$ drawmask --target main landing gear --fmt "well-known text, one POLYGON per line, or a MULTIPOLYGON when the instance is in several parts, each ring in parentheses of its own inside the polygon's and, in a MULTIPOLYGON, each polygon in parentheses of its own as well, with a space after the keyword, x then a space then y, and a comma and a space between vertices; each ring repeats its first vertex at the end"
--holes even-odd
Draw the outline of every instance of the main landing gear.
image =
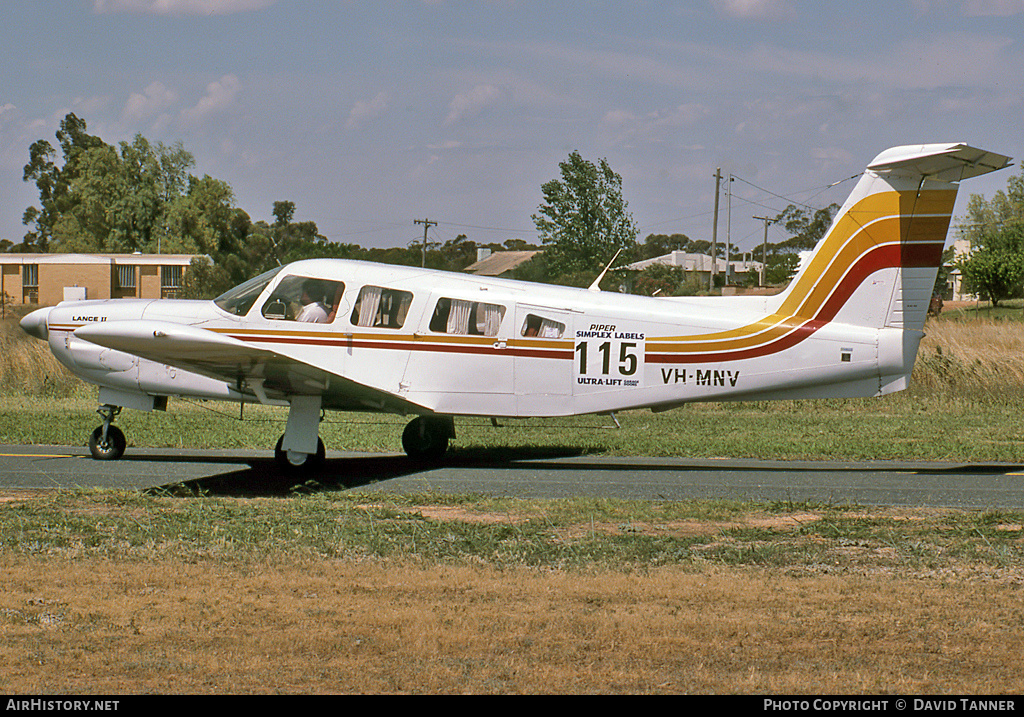
MULTIPOLYGON (((275 447, 275 460, 280 469, 291 472, 307 472, 321 469, 325 460, 325 447, 319 436, 319 427, 323 414, 321 397, 317 395, 295 395, 289 399, 289 413, 284 435, 279 439, 275 447)), ((448 448, 450 439, 455 437, 453 417, 428 415, 415 417, 406 427, 402 436, 403 448, 411 459, 422 462, 435 462, 441 459, 448 448)))
POLYGON ((103 424, 95 429, 91 435, 88 442, 91 454, 96 460, 116 460, 122 456, 126 448, 126 439, 122 431, 111 423, 120 412, 122 407, 105 404, 97 410, 103 419, 103 424))
MULTIPOLYGON (((320 397, 298 397, 293 399, 285 434, 280 437, 275 447, 275 461, 282 470, 293 472, 305 472, 319 470, 325 462, 325 446, 318 434, 320 415, 320 397)), ((411 460, 423 463, 435 463, 441 460, 448 449, 450 440, 455 438, 454 419, 449 416, 428 415, 415 417, 405 428, 402 435, 402 447, 411 460)), ((96 460, 117 460, 124 454, 127 442, 124 433, 112 423, 122 409, 119 405, 103 404, 97 411, 104 422, 92 432, 88 442, 91 454, 96 460)))
MULTIPOLYGON (((434 463, 441 460, 449 447, 449 441, 455 437, 454 421, 451 417, 439 416, 421 416, 412 420, 403 431, 402 440, 403 449, 412 460, 422 463, 434 463)), ((315 471, 321 468, 325 461, 325 448, 322 439, 316 438, 316 454, 284 449, 287 434, 280 437, 275 447, 275 461, 281 470, 292 472, 304 472, 315 471)))
POLYGON ((403 449, 411 459, 422 462, 435 462, 441 459, 449 447, 449 440, 455 438, 454 419, 449 416, 419 416, 411 421, 403 431, 402 440, 403 449))
POLYGON ((283 445, 286 436, 282 435, 278 440, 275 449, 275 461, 279 468, 288 471, 312 471, 321 468, 325 461, 325 447, 323 442, 318 436, 316 452, 312 454, 294 451, 284 450, 283 445))

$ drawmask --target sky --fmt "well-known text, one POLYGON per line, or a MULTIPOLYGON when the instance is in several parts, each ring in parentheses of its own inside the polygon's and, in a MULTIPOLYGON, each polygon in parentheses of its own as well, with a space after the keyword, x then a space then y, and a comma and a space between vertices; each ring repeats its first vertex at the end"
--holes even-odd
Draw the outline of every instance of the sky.
MULTIPOLYGON (((251 219, 271 221, 274 201, 294 201, 297 221, 313 221, 328 239, 370 247, 404 246, 423 238, 422 220, 431 220, 430 241, 446 242, 462 234, 481 244, 539 240, 532 218, 542 201, 541 184, 560 177, 559 166, 574 150, 593 163, 604 158, 623 179, 623 193, 642 239, 653 232, 711 239, 717 168, 733 182, 722 181, 718 236, 750 252, 764 237, 763 216, 775 216, 791 203, 815 209, 844 201, 856 177, 877 153, 896 145, 959 141, 1016 158, 1014 168, 964 183, 955 214, 963 217, 970 193, 990 197, 1021 169, 1024 94, 1024 0, 898 0, 849 3, 791 0, 635 0, 575 2, 512 0, 2 0, 0 88, 0 238, 21 241, 23 211, 38 202, 37 188, 21 179, 31 143, 50 140, 69 111, 86 121, 87 131, 114 145, 140 133, 152 143, 181 144, 197 159, 192 172, 226 181, 251 219)), ((784 229, 771 225, 768 241, 787 239, 784 229)))

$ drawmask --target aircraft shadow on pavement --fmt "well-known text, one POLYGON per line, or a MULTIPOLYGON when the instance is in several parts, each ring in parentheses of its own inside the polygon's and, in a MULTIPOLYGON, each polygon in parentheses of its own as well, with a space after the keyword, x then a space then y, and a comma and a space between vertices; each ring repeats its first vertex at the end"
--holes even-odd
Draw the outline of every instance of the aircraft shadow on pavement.
MULTIPOLYGON (((472 449, 452 452, 437 464, 417 462, 403 455, 355 456, 328 458, 322 468, 310 473, 282 471, 272 458, 246 458, 247 468, 145 489, 146 494, 189 497, 197 495, 248 497, 295 495, 344 490, 367 486, 397 478, 426 473, 439 468, 470 468, 493 469, 507 468, 521 461, 574 457, 582 454, 581 449, 555 446, 537 446, 522 448, 472 449)), ((224 457, 200 458, 186 456, 170 459, 154 456, 136 456, 137 461, 172 460, 238 464, 239 458, 224 457)), ((540 464, 570 469, 570 464, 540 464)))
MULTIPOLYGON (((837 473, 873 471, 938 475, 953 473, 986 474, 1003 474, 1024 470, 1024 466, 1005 464, 961 464, 930 467, 924 464, 906 465, 889 462, 841 463, 824 467, 821 462, 751 461, 688 461, 684 459, 659 462, 627 459, 611 461, 600 455, 594 455, 589 459, 566 461, 560 459, 585 457, 589 451, 576 447, 554 446, 468 448, 451 451, 442 462, 435 464, 417 462, 399 454, 351 456, 328 458, 321 469, 310 473, 282 471, 272 458, 246 458, 247 468, 149 488, 144 491, 150 494, 189 496, 201 495, 247 497, 299 495, 353 489, 442 469, 504 469, 513 468, 550 471, 598 471, 635 472, 639 471, 700 472, 719 469, 739 473, 752 471, 798 473, 827 471, 837 473)), ((239 458, 183 456, 172 458, 149 455, 128 459, 142 462, 155 460, 238 464, 239 458)))

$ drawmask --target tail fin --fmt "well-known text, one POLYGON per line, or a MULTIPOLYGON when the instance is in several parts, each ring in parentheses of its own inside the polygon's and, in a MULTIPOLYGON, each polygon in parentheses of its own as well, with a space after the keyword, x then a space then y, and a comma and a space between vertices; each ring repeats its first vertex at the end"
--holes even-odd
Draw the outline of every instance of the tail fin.
POLYGON ((959 144, 936 144, 895 147, 879 154, 868 167, 827 232, 785 292, 775 297, 773 313, 813 322, 835 321, 872 328, 922 329, 933 290, 960 181, 1007 167, 1010 158, 959 144))

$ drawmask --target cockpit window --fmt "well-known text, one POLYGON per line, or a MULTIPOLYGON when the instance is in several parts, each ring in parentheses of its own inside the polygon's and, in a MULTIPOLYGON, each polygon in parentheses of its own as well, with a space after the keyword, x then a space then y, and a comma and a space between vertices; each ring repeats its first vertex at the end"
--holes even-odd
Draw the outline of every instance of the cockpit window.
POLYGON ((375 286, 365 286, 361 289, 350 318, 352 324, 357 326, 387 328, 402 328, 412 300, 412 294, 408 292, 375 286))
POLYGON ((283 320, 318 323, 331 323, 335 318, 344 293, 344 286, 343 282, 293 275, 283 278, 262 307, 263 318, 274 320, 283 320))
POLYGON ((263 291, 280 271, 282 267, 278 267, 255 277, 231 289, 214 299, 215 304, 223 310, 229 313, 240 316, 247 314, 250 309, 263 291))
POLYGON ((465 335, 497 336, 505 310, 504 306, 451 298, 440 298, 436 305, 429 324, 430 331, 441 333, 465 335))

